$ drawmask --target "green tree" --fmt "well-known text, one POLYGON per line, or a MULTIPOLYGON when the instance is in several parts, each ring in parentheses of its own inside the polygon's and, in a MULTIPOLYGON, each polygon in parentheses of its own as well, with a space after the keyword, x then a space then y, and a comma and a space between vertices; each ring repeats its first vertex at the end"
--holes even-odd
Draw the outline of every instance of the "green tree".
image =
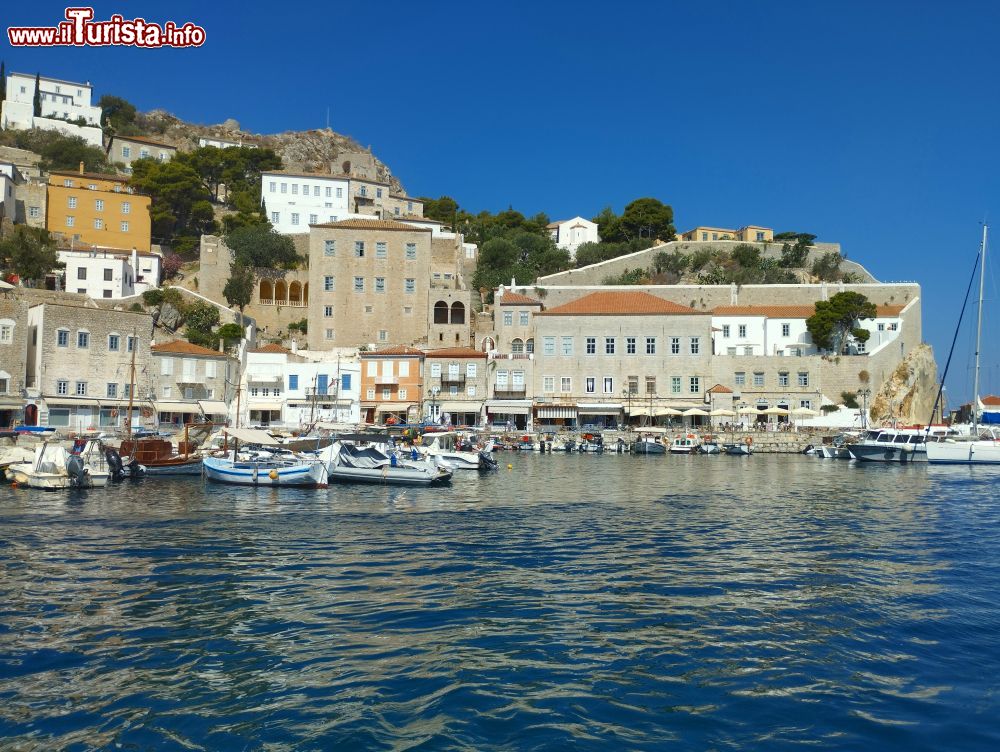
POLYGON ((97 103, 101 110, 104 123, 115 133, 121 134, 132 129, 135 123, 137 112, 136 107, 123 98, 111 95, 103 95, 97 103))
POLYGON ((220 324, 220 314, 218 309, 214 306, 201 301, 197 301, 188 305, 185 312, 185 335, 189 342, 214 349, 217 345, 217 337, 214 329, 220 324))
POLYGON ((459 209, 458 203, 452 198, 448 196, 442 196, 437 199, 426 197, 420 199, 423 203, 423 213, 425 217, 439 221, 454 226, 457 220, 459 209))
POLYGON ((673 223, 673 208, 664 204, 656 198, 645 197, 634 200, 625 207, 620 221, 621 231, 629 241, 634 238, 647 238, 655 240, 668 241, 675 239, 675 229, 673 223))
POLYGON ((239 228, 225 236, 225 242, 230 249, 235 263, 253 269, 295 269, 303 259, 296 253, 293 241, 289 236, 277 233, 270 226, 258 224, 239 228))
POLYGON ((835 251, 830 251, 814 261, 811 269, 811 273, 820 280, 829 281, 838 281, 842 276, 840 269, 843 258, 839 252, 835 251))
POLYGON ((0 242, 0 267, 9 273, 16 274, 22 281, 35 282, 43 280, 47 274, 56 269, 63 268, 64 264, 59 261, 57 249, 54 241, 46 229, 16 225, 11 233, 0 242))
POLYGON ((866 342, 871 334, 860 326, 860 319, 873 319, 876 315, 876 306, 860 293, 850 291, 836 294, 827 301, 817 301, 815 308, 815 314, 806 320, 807 329, 812 337, 814 343, 818 348, 842 355, 849 341, 848 335, 852 335, 856 341, 866 342))
POLYGON ((259 198, 250 190, 242 190, 234 194, 230 194, 230 203, 237 212, 224 215, 222 219, 224 234, 229 235, 238 229, 253 226, 261 226, 269 230, 273 227, 266 215, 266 208, 259 202, 259 198))
POLYGON ((52 131, 47 131, 55 135, 38 140, 42 142, 36 150, 42 157, 40 167, 45 170, 77 170, 82 161, 85 170, 91 172, 110 172, 111 168, 104 151, 96 147, 91 146, 80 137, 63 135, 52 131))
POLYGON ((33 98, 33 114, 36 118, 42 116, 40 83, 40 74, 36 72, 36 77, 33 98))
POLYGON ((228 323, 220 327, 215 333, 217 337, 223 339, 226 347, 229 347, 232 343, 237 342, 242 338, 244 333, 243 329, 239 324, 233 323, 228 323))
POLYGON ((141 159, 132 163, 133 173, 129 184, 152 198, 150 211, 153 237, 160 242, 172 245, 175 252, 182 254, 189 253, 198 247, 201 235, 215 232, 217 227, 208 191, 204 187, 198 175, 191 167, 176 160, 161 162, 151 159, 141 159))
POLYGON ((606 243, 618 242, 626 240, 621 228, 621 219, 615 213, 611 207, 607 206, 596 216, 591 219, 598 225, 598 234, 601 242, 606 243))
POLYGON ((256 275, 253 269, 234 262, 230 266, 230 275, 223 289, 223 294, 230 306, 236 306, 240 313, 240 320, 241 330, 244 323, 244 309, 251 302, 256 284, 256 275))

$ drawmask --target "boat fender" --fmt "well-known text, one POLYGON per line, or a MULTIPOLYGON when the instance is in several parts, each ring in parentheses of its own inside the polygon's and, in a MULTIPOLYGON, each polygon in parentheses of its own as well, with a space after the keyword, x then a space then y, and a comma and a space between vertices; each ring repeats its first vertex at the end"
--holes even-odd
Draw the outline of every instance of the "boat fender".
POLYGON ((748 446, 752 445, 753 441, 753 438, 749 436, 745 438, 745 444, 748 446))
POLYGON ((268 474, 268 476, 272 481, 276 481, 279 477, 279 472, 275 469, 271 469, 268 474))

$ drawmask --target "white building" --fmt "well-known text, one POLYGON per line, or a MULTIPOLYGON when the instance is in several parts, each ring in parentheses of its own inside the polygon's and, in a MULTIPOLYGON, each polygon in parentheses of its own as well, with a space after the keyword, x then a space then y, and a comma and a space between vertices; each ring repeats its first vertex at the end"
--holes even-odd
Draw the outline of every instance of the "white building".
POLYGON ((46 77, 39 77, 41 116, 34 116, 34 101, 36 77, 29 74, 13 73, 7 76, 6 98, 0 109, 0 129, 27 129, 36 128, 61 131, 67 135, 79 136, 92 146, 103 148, 102 131, 100 126, 101 108, 92 105, 92 88, 90 83, 77 83, 46 77))
POLYGON ((277 232, 284 234, 309 233, 309 224, 330 223, 353 217, 349 210, 350 200, 350 181, 347 177, 310 173, 264 172, 261 176, 261 198, 269 219, 277 232))
POLYGON ((92 298, 120 299, 134 296, 159 286, 162 266, 162 259, 158 254, 133 250, 131 254, 113 249, 59 250, 59 259, 66 265, 63 274, 63 286, 66 291, 84 294, 92 298))
POLYGON ((201 137, 199 140, 199 147, 205 147, 210 146, 222 149, 238 147, 255 148, 259 147, 254 143, 245 143, 242 141, 236 141, 214 137, 201 137))
POLYGON ((3 165, 0 165, 0 219, 7 217, 12 219, 16 216, 15 205, 14 179, 6 173, 2 171, 3 165))
POLYGON ((597 224, 578 216, 571 219, 549 223, 546 228, 558 247, 568 250, 571 256, 575 258, 576 252, 580 245, 590 242, 596 243, 600 241, 597 224))

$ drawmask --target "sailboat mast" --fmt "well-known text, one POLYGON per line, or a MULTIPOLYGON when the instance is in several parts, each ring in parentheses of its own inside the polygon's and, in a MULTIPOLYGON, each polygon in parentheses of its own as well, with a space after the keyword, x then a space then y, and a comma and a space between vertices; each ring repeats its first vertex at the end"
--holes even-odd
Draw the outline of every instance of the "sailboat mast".
POLYGON ((988 226, 984 222, 981 246, 981 258, 977 329, 975 356, 974 391, 972 408, 973 416, 973 436, 978 435, 978 417, 980 370, 980 356, 983 313, 984 284, 985 274, 985 263, 987 248, 987 240, 988 226))
MULTIPOLYGON (((129 398, 125 423, 125 432, 128 438, 132 439, 132 417, 133 403, 135 388, 135 352, 138 346, 137 331, 133 329, 131 354, 130 373, 129 398)), ((133 441, 133 457, 135 453, 135 447, 133 441)))

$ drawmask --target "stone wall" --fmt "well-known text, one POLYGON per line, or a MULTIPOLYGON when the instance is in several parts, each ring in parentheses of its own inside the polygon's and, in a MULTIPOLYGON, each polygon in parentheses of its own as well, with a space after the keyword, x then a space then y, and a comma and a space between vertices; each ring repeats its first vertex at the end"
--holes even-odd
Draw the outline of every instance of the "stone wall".
POLYGON ((0 291, 0 320, 13 321, 13 329, 10 343, 0 339, 0 370, 9 374, 6 390, 0 389, 0 401, 6 395, 19 395, 26 386, 27 348, 29 337, 28 314, 29 304, 15 291, 0 291))

